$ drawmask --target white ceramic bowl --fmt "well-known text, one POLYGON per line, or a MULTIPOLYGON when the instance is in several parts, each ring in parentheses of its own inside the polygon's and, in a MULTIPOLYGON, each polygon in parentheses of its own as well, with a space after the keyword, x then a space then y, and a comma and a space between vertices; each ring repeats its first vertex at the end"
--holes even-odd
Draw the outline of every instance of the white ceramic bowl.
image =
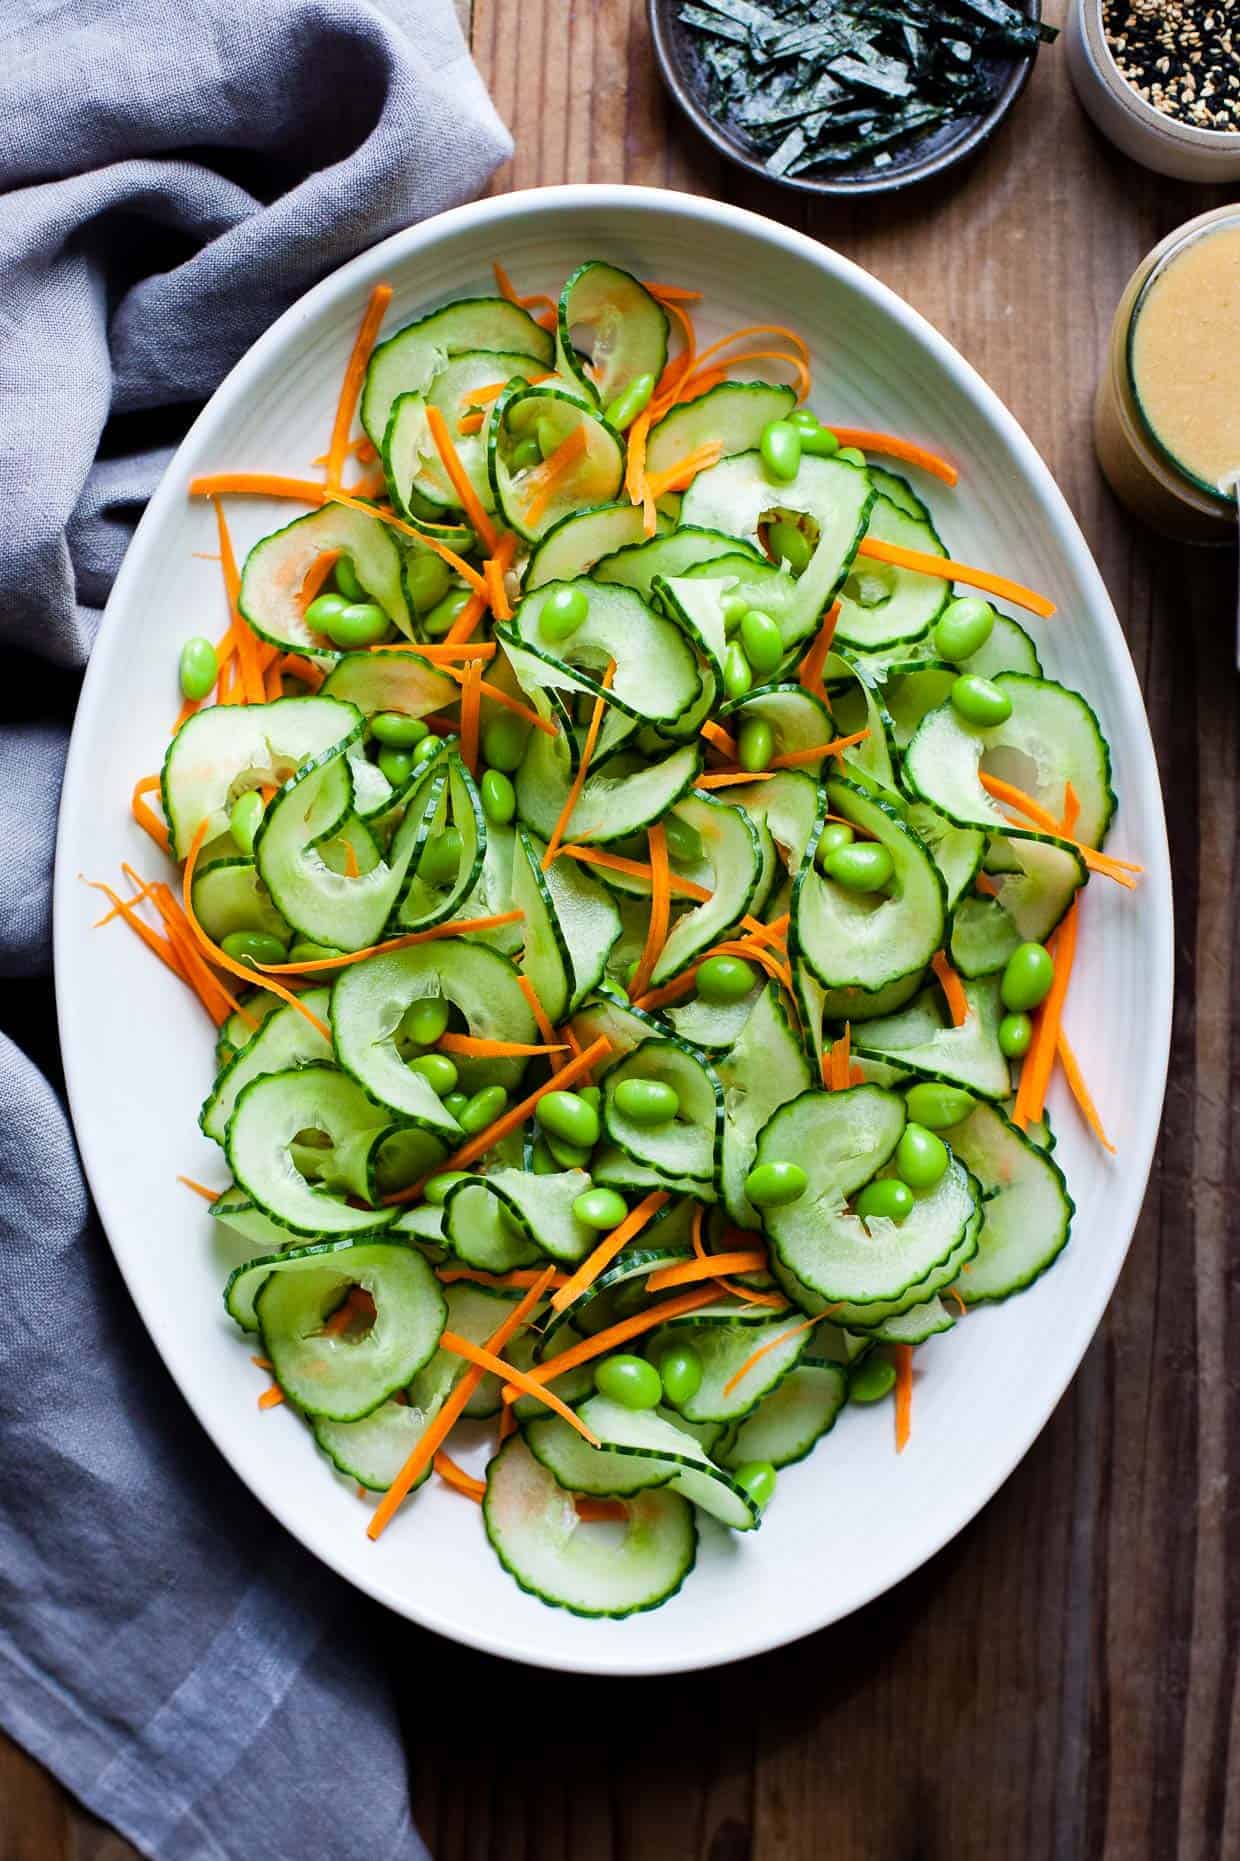
MULTIPOLYGON (((569 187, 486 200, 395 236, 333 275, 290 310, 237 366, 193 427, 146 512, 117 582, 83 690, 64 787, 56 871, 55 942, 61 1033, 71 1103, 87 1172, 111 1243, 135 1300, 178 1385, 221 1452, 282 1523, 338 1572, 400 1613, 451 1637, 509 1657, 565 1669, 632 1675, 704 1667, 779 1645, 845 1615, 909 1573, 967 1523, 1024 1454, 1065 1388, 1103 1312, 1139 1212, 1162 1102, 1170 1023, 1172 931, 1168 858, 1156 765, 1134 670, 1099 575, 1061 494, 1022 430, 967 364, 910 308, 844 258, 798 234, 721 203, 642 189, 569 187), (491 256, 501 256, 522 288, 556 290, 570 267, 592 254, 705 292, 700 323, 709 336, 752 320, 794 322, 814 351, 816 409, 835 420, 930 439, 962 466, 960 489, 931 498, 952 552, 1039 586, 1060 604, 1056 619, 1034 624, 1049 671, 1090 694, 1113 748, 1121 804, 1114 849, 1147 867, 1136 899, 1099 879, 1090 884, 1067 1022, 1123 1161, 1111 1165, 1086 1136, 1058 1084, 1051 1097, 1078 1215, 1072 1245, 1032 1292, 978 1313, 919 1353, 911 1445, 896 1459, 890 1405, 848 1412, 809 1460, 781 1475, 779 1496, 759 1534, 733 1539, 706 1521, 696 1571, 667 1607, 623 1622, 581 1620, 523 1595, 486 1547, 475 1506, 432 1481, 376 1545, 351 1486, 334 1476, 293 1414, 256 1410, 261 1378, 219 1303, 226 1262, 206 1212, 175 1180, 177 1172, 221 1184, 222 1159, 194 1122, 211 1074, 211 1035, 196 1004, 120 925, 92 932, 98 898, 77 875, 114 876, 123 858, 152 873, 160 862, 125 807, 135 776, 158 768, 177 701, 174 664, 184 636, 220 632, 224 611, 218 566, 194 553, 216 549, 211 510, 185 498, 193 473, 238 466, 305 473, 325 445, 337 384, 367 291, 382 278, 396 287, 388 329, 453 296, 489 291, 491 256)), ((234 501, 229 510, 239 547, 288 519, 289 508, 234 501)))

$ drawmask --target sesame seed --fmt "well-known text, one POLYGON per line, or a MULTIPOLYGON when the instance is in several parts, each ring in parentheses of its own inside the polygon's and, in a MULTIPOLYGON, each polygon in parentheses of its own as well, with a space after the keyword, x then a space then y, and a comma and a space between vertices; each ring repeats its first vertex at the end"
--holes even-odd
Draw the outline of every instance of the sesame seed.
POLYGON ((1171 118, 1209 128, 1240 133, 1240 57, 1233 40, 1234 27, 1240 19, 1240 0, 1101 0, 1106 38, 1122 76, 1143 100, 1171 118))

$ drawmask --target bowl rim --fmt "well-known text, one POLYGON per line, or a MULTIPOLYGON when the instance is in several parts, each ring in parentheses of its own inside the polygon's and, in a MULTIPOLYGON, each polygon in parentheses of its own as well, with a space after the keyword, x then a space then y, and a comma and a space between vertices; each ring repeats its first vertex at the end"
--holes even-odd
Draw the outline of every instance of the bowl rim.
POLYGON ((1016 419, 958 351, 893 290, 836 251, 757 213, 704 197, 624 184, 569 184, 494 196, 460 206, 393 234, 334 271, 292 304, 239 359, 193 422, 138 523, 106 608, 80 694, 61 794, 54 873, 53 940, 58 1022, 69 1104, 86 1175, 107 1239, 130 1295, 179 1392, 229 1467, 291 1535, 350 1585, 419 1625, 484 1652, 552 1670, 618 1677, 651 1676, 717 1667, 800 1640, 851 1614, 915 1572, 967 1526, 1024 1458, 1066 1390, 1103 1316, 1132 1242, 1156 1148, 1170 1049, 1174 947, 1169 853, 1162 797, 1153 756, 1139 757, 1129 805, 1144 812, 1150 838, 1147 890, 1168 902, 1167 913, 1151 914, 1147 1015, 1150 1067, 1131 1095, 1141 1104, 1139 1132, 1144 1159, 1115 1178, 1111 1203, 1124 1239, 1092 1299, 1075 1304, 1058 1330, 1059 1368, 1041 1401, 1022 1413, 987 1479, 938 1515, 932 1536, 892 1562, 876 1583, 869 1577, 827 1606, 774 1633, 734 1624, 730 1645, 708 1654, 635 1659, 603 1644, 567 1657, 512 1629, 506 1640, 445 1615, 430 1600, 403 1592, 377 1567, 373 1576, 352 1567, 314 1516, 238 1464, 228 1444, 227 1423, 204 1392, 197 1401, 174 1371, 180 1329, 157 1304, 152 1277, 130 1273, 110 1233, 131 1219, 112 1199, 102 1153, 86 1113, 89 1035, 76 1021, 63 985, 81 929, 80 905, 66 821, 93 786, 88 744, 113 683, 111 662, 121 646, 120 617, 141 588, 146 558, 159 549, 166 514, 183 498, 184 473, 177 465, 286 345, 295 343, 323 306, 366 289, 394 265, 406 266, 425 247, 464 230, 484 236, 509 219, 588 208, 606 238, 600 216, 615 210, 703 222, 759 239, 840 279, 862 298, 880 304, 996 428, 1048 502, 1062 555, 1090 592, 1090 605, 1102 617, 1102 644, 1114 684, 1115 726, 1151 739, 1133 662, 1097 566, 1056 481, 1016 419))
POLYGON ((1240 155, 1240 130, 1217 130, 1182 122, 1158 110, 1144 99, 1121 71, 1111 49, 1103 21, 1102 0, 1071 0, 1083 23, 1083 41, 1089 64, 1098 80, 1119 105, 1139 126, 1153 137, 1182 150, 1191 148, 1223 157, 1240 155))
MULTIPOLYGON (((986 113, 974 121, 972 128, 920 163, 886 174, 861 176, 856 179, 788 176, 772 173, 762 161, 742 147, 702 105, 673 45, 670 10, 676 0, 646 0, 648 27, 661 80, 679 108, 697 131, 724 157, 764 181, 809 196, 844 197, 895 192, 933 178, 978 152, 991 140, 1023 92, 1033 71, 1035 53, 1015 60, 986 113)), ((1042 0, 1027 0, 1027 15, 1034 21, 1042 20, 1042 0)))

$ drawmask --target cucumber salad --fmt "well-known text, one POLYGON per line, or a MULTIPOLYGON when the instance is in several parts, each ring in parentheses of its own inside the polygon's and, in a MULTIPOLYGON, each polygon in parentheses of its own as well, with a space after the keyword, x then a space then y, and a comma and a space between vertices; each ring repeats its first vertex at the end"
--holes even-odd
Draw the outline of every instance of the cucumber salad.
POLYGON ((217 522, 228 629, 181 645, 182 704, 160 770, 136 782, 132 811, 165 860, 107 893, 111 909, 203 1004, 218 1033, 200 1124, 218 1159, 212 1182, 193 1182, 236 1261, 222 1292, 239 1344, 262 1370, 257 1406, 294 1412, 323 1468, 357 1488, 360 1531, 417 1530, 417 1489, 433 1476, 479 1504, 480 1533, 522 1590, 581 1615, 622 1617, 666 1602, 693 1567, 701 1516, 746 1534, 849 1404, 889 1404, 894 1452, 909 1440, 920 1346, 1039 1278, 1068 1242, 1073 1208, 1044 1108, 1056 1067, 1101 1144, 1108 1141, 1063 1024, 1083 893, 1091 878, 1133 889, 1139 869, 1100 850, 1116 809, 1106 740, 1087 698, 1044 676, 1039 648, 1054 606, 999 572, 952 559, 955 468, 918 441, 834 424, 794 331, 759 325, 703 346, 693 319, 699 295, 589 259, 553 297, 520 297, 497 264, 497 293, 451 302, 387 333, 390 289, 374 290, 349 360, 318 478, 228 471, 191 482, 217 522), (237 560, 227 516, 252 497, 288 499, 290 518, 237 560))

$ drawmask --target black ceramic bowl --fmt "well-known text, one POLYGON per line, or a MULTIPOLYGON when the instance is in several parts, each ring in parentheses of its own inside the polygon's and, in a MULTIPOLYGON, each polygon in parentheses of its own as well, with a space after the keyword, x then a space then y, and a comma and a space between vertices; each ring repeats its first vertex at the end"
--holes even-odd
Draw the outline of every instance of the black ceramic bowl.
MULTIPOLYGON (((976 152, 991 137, 1026 86, 1034 58, 991 57, 983 62, 991 87, 991 101, 986 110, 942 124, 891 150, 891 160, 881 165, 864 161, 842 173, 788 177, 769 172, 761 155, 742 133, 709 114, 705 106, 700 63, 694 36, 678 19, 682 0, 647 0, 649 27, 661 76, 684 114, 721 154, 764 180, 809 195, 846 196, 894 191, 942 172, 976 152)), ((1041 19, 1041 0, 1024 0, 1023 10, 1031 19, 1041 19)))

